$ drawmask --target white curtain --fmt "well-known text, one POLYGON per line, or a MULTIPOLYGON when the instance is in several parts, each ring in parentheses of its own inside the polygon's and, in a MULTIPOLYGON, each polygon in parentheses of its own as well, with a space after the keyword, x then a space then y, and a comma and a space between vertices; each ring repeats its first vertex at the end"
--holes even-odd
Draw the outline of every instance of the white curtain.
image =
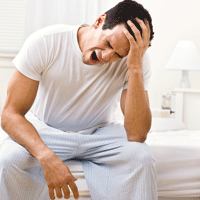
MULTIPOLYGON (((27 11, 26 15, 25 34, 25 39, 32 33, 37 30, 46 26, 54 24, 58 24, 62 23, 70 25, 76 25, 84 23, 93 24, 96 18, 121 1, 122 0, 27 0, 27 11)), ((137 2, 142 3, 146 2, 149 0, 140 0, 137 2)))

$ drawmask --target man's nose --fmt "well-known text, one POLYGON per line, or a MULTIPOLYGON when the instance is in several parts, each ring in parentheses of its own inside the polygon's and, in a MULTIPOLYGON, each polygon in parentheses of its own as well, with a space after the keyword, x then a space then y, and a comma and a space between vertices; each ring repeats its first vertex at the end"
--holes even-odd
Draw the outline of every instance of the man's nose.
POLYGON ((109 61, 114 54, 114 50, 112 49, 107 49, 103 51, 102 52, 102 60, 107 61, 109 61))

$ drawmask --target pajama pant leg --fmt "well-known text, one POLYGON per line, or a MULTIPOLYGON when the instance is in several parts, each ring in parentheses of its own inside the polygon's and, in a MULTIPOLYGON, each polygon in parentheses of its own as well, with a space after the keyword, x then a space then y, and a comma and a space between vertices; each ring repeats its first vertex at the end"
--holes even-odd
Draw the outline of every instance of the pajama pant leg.
POLYGON ((145 143, 133 142, 127 141, 125 131, 122 125, 111 124, 96 131, 94 134, 80 137, 84 137, 81 147, 85 160, 83 163, 84 174, 86 178, 92 199, 93 200, 157 200, 156 172, 155 169, 155 162, 151 152, 145 143))
POLYGON ((45 192, 47 189, 44 178, 42 168, 37 160, 30 155, 25 149, 18 144, 13 141, 9 138, 3 143, 0 149, 0 199, 3 200, 47 200, 45 192))

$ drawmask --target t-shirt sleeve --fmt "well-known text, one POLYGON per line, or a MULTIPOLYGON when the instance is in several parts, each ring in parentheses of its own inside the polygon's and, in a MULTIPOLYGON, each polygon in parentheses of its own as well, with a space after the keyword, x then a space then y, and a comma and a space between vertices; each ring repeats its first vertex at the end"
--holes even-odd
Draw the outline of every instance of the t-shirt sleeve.
MULTIPOLYGON (((148 90, 149 83, 152 72, 151 70, 150 59, 148 53, 145 53, 144 57, 143 58, 143 75, 144 89, 147 90, 148 90)), ((128 70, 125 77, 125 83, 123 89, 127 89, 128 86, 129 72, 128 70)))
POLYGON ((42 73, 43 72, 45 67, 47 64, 47 49, 42 35, 38 34, 38 32, 36 32, 29 36, 23 45, 20 51, 13 61, 12 61, 16 68, 24 75, 31 79, 35 80, 40 81, 42 73))

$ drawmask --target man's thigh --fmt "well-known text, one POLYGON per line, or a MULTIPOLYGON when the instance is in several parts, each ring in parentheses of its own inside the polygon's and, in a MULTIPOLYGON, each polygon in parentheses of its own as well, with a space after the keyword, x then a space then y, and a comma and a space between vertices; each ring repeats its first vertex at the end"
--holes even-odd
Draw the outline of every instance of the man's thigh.
POLYGON ((80 138, 79 147, 82 151, 82 153, 84 157, 84 159, 88 159, 98 163, 111 164, 131 161, 132 159, 136 161, 136 160, 141 158, 145 155, 150 154, 151 156, 151 152, 148 147, 145 143, 136 142, 132 142, 128 141, 126 136, 126 132, 123 125, 119 124, 112 123, 112 124, 107 125, 100 128, 96 130, 93 134, 89 135, 81 135, 80 138))
POLYGON ((48 126, 47 124, 42 121, 41 121, 34 116, 30 115, 28 115, 27 120, 31 122, 36 129, 41 138, 45 145, 55 153, 61 160, 65 161, 74 158, 77 153, 78 145, 78 134, 74 132, 74 133, 65 132, 61 130, 48 126))
POLYGON ((23 147, 17 143, 9 137, 8 137, 1 143, 0 152, 0 158, 2 165, 5 165, 10 166, 14 165, 19 168, 23 170, 29 169, 33 167, 39 167, 40 165, 38 161, 23 147))

